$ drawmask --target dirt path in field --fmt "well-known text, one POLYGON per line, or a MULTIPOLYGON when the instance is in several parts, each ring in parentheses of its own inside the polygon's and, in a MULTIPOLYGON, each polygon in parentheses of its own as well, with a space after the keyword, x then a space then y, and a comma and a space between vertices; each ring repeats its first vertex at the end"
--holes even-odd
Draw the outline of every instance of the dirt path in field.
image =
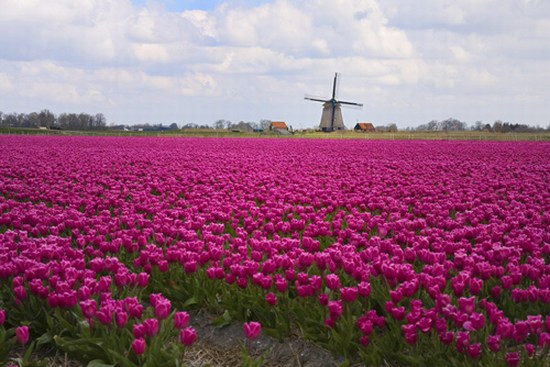
MULTIPOLYGON (((243 360, 242 349, 245 340, 241 322, 220 328, 212 325, 212 316, 202 312, 192 313, 190 325, 197 330, 197 342, 186 351, 186 361, 192 366, 212 366, 229 367, 240 366, 243 360)), ((345 360, 336 358, 327 351, 309 342, 292 338, 281 342, 262 333, 259 337, 252 341, 246 341, 246 345, 249 351, 249 355, 257 359, 264 354, 266 358, 263 366, 274 367, 337 367, 345 360)))

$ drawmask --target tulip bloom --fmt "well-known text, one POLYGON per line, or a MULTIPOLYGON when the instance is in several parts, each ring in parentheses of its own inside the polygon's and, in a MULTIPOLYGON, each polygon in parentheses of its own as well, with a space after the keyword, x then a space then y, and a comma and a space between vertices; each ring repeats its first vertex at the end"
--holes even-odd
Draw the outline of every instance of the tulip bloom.
POLYGON ((340 294, 341 298, 344 302, 349 303, 353 302, 357 299, 358 293, 358 288, 356 287, 344 287, 340 289, 340 294))
POLYGON ((272 306, 276 304, 277 300, 277 298, 275 294, 271 292, 266 294, 265 299, 268 304, 272 306))
POLYGON ((29 338, 29 331, 28 326, 19 326, 21 327, 17 327, 15 331, 16 337, 17 342, 21 344, 25 344, 28 342, 29 338))
POLYGON ((149 279, 149 274, 145 273, 146 272, 142 272, 138 274, 137 279, 137 284, 140 288, 144 288, 147 286, 149 279))
POLYGON ((146 347, 146 343, 144 339, 143 338, 140 338, 136 339, 132 342, 131 347, 134 352, 136 355, 140 355, 144 354, 146 347))
POLYGON ((166 318, 170 313, 171 308, 171 304, 169 300, 163 298, 163 299, 158 300, 154 307, 155 315, 159 320, 162 320, 166 318))
POLYGON ((343 308, 342 301, 329 301, 328 304, 328 308, 330 316, 332 319, 336 319, 340 317, 341 316, 343 312, 343 308))
POLYGON ((174 318, 174 327, 177 329, 182 329, 187 327, 188 326, 189 318, 190 318, 188 313, 184 311, 180 311, 175 313, 174 318))
POLYGON ((508 352, 510 353, 506 353, 505 358, 506 362, 509 367, 517 367, 519 364, 519 354, 516 352, 508 352))
POLYGON ((133 327, 132 332, 135 339, 139 339, 144 337, 145 335, 145 328, 143 324, 134 324, 133 327))
POLYGON ((188 346, 192 345, 195 341, 197 336, 196 335, 195 329, 191 327, 187 327, 187 328, 180 330, 180 341, 183 345, 188 346))
POLYGON ((115 321, 117 326, 119 327, 123 327, 127 324, 129 316, 126 312, 122 311, 119 311, 115 313, 115 321))
POLYGON ((159 324, 157 319, 151 318, 152 319, 147 319, 143 321, 144 331, 145 335, 151 337, 157 334, 159 329, 159 324))
POLYGON ((246 338, 252 340, 256 338, 259 334, 261 330, 261 325, 259 322, 251 321, 252 322, 245 323, 243 324, 243 328, 245 335, 246 338))
POLYGON ((481 343, 476 343, 468 346, 467 353, 470 358, 475 359, 479 358, 481 354, 481 343))

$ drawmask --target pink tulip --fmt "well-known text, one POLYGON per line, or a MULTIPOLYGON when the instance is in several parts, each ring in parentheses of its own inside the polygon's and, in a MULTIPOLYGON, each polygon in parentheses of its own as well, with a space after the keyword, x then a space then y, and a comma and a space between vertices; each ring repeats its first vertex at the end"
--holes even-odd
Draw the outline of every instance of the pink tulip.
POLYGON ((353 302, 357 299, 358 293, 358 288, 356 287, 344 287, 340 289, 340 296, 343 301, 347 303, 349 303, 353 302))
POLYGON ((330 316, 332 319, 336 319, 340 317, 341 316, 343 312, 343 308, 342 301, 329 301, 327 306, 329 311, 330 316))
POLYGON ((188 326, 189 318, 190 318, 188 313, 184 311, 179 311, 174 314, 174 327, 178 329, 182 329, 187 327, 188 326))
POLYGON ((481 343, 476 343, 468 346, 467 353, 470 358, 475 359, 479 358, 481 354, 481 343))
POLYGON ((508 352, 510 353, 506 353, 505 358, 506 362, 509 367, 515 367, 519 365, 519 354, 516 352, 508 352))
POLYGON ((246 338, 252 340, 256 338, 259 334, 261 330, 261 325, 259 322, 251 321, 252 322, 245 323, 243 324, 243 328, 245 335, 246 338))
POLYGON ((139 356, 140 355, 144 354, 146 347, 146 343, 144 339, 142 338, 138 338, 134 339, 131 345, 131 347, 134 353, 139 356))
POLYGON ((140 288, 144 288, 148 285, 149 279, 149 274, 145 273, 146 272, 142 272, 138 274, 137 279, 137 284, 140 288))
POLYGON ((17 342, 20 344, 26 344, 29 340, 29 331, 28 326, 20 326, 15 329, 16 338, 17 342))
POLYGON ((187 327, 187 328, 180 330, 180 341, 183 345, 188 346, 192 345, 195 341, 197 336, 196 335, 195 329, 191 327, 187 327))
POLYGON ((272 306, 276 304, 277 302, 277 297, 274 293, 270 292, 266 294, 265 299, 268 304, 272 306))
POLYGON ((143 321, 144 331, 145 335, 151 337, 157 334, 159 329, 159 324, 157 319, 151 318, 143 321))
POLYGON ((155 316, 160 320, 162 320, 166 318, 170 313, 171 308, 171 304, 169 300, 166 299, 162 299, 158 301, 154 307, 155 316))
POLYGON ((145 335, 145 326, 142 324, 134 324, 132 330, 133 335, 135 339, 139 339, 144 337, 145 335))
POLYGON ((366 282, 362 282, 358 284, 358 292, 361 297, 369 297, 371 293, 371 287, 370 283, 366 282))
POLYGON ((123 311, 119 311, 115 313, 115 321, 117 326, 119 327, 123 327, 127 324, 128 320, 129 317, 127 313, 123 311))
POLYGON ((339 288, 340 286, 340 282, 339 277, 335 274, 328 274, 325 278, 325 283, 328 289, 335 290, 339 288))

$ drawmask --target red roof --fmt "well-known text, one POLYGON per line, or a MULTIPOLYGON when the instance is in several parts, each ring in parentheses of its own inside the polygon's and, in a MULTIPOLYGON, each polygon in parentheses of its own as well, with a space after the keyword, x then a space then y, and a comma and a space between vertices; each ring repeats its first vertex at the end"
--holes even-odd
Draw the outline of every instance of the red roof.
POLYGON ((275 129, 288 129, 288 128, 285 122, 279 121, 280 122, 273 121, 275 122, 271 122, 271 127, 275 129))
POLYGON ((356 127, 355 128, 356 130, 369 131, 375 131, 375 128, 372 123, 366 123, 362 122, 364 123, 357 123, 356 127))

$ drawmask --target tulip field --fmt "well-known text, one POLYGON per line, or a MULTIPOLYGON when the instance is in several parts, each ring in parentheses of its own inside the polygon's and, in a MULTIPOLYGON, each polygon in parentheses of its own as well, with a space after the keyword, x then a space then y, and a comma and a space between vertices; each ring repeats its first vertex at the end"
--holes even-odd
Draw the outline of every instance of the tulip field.
POLYGON ((218 327, 237 322, 243 324, 243 342, 264 333, 282 341, 301 337, 321 346, 351 365, 550 366, 550 143, 538 142, 407 141, 126 137, 0 136, 0 367, 41 365, 33 356, 42 351, 61 351, 91 367, 186 366, 186 349, 201 338, 190 320, 190 313, 199 309, 209 313, 218 327))

